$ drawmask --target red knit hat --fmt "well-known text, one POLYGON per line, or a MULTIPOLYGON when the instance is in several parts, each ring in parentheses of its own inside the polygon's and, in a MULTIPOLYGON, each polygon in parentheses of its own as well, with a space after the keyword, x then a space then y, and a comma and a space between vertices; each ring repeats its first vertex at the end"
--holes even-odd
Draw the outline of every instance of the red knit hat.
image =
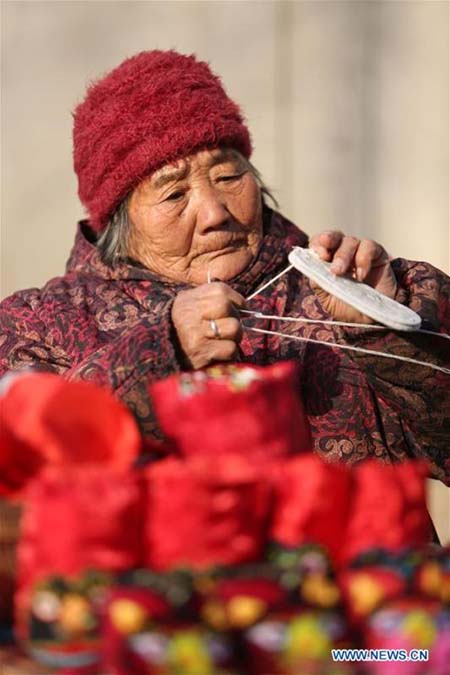
POLYGON ((251 153, 251 143, 248 130, 238 107, 226 94, 218 77, 213 74, 207 64, 196 60, 194 56, 182 55, 174 51, 154 51, 140 53, 126 60, 103 78, 89 87, 86 98, 76 109, 74 115, 74 166, 79 182, 79 196, 89 213, 92 225, 98 232, 107 225, 108 218, 119 203, 140 181, 164 165, 202 149, 226 146, 235 148, 248 158, 251 153))

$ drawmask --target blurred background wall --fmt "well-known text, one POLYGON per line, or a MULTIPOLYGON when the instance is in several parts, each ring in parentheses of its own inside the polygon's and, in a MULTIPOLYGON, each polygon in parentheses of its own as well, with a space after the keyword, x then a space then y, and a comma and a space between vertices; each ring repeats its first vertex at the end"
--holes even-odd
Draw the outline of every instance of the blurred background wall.
MULTIPOLYGON (((310 234, 331 227, 380 240, 392 254, 427 260, 449 271, 449 0, 247 0, 79 1, 2 0, 2 132, 1 297, 20 288, 37 285, 62 272, 73 239, 75 222, 84 215, 76 195, 77 187, 71 164, 71 109, 82 98, 86 83, 141 49, 173 48, 186 53, 195 52, 221 75, 231 96, 241 103, 252 131, 255 149, 254 162, 276 194, 283 211, 310 234)), ((432 508, 444 538, 450 536, 450 500, 444 488, 433 487, 431 498, 432 508)))

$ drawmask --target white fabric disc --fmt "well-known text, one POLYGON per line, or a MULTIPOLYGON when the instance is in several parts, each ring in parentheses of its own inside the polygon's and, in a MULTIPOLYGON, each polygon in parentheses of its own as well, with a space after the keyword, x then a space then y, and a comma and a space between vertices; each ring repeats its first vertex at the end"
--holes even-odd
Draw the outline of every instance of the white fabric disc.
POLYGON ((325 291, 347 303, 362 313, 382 324, 393 329, 406 331, 419 329, 421 323, 421 318, 416 312, 386 296, 368 285, 349 278, 336 276, 330 271, 331 263, 323 262, 312 249, 294 247, 288 257, 290 263, 298 270, 317 284, 325 291))

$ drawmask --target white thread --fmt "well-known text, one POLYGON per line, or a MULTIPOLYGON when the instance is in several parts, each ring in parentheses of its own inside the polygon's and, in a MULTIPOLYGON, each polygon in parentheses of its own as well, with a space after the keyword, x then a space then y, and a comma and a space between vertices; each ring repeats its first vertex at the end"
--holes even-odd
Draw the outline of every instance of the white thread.
POLYGON ((211 277, 210 268, 208 268, 207 273, 207 283, 210 284, 211 282, 211 277))
POLYGON ((404 361, 427 367, 450 375, 450 369, 439 366, 407 357, 396 355, 368 349, 319 340, 316 339, 290 335, 275 331, 251 327, 243 324, 243 327, 247 330, 254 332, 273 335, 297 341, 308 342, 319 344, 330 347, 336 347, 342 349, 388 358, 404 361))
POLYGON ((415 332, 427 334, 432 335, 446 339, 450 340, 450 335, 443 333, 441 333, 424 329, 416 329, 412 331, 409 332, 415 332))
POLYGON ((381 330, 389 330, 386 326, 382 326, 374 324, 367 324, 353 323, 330 320, 309 319, 301 317, 282 317, 275 315, 267 315, 257 311, 247 310, 240 310, 240 312, 254 316, 254 318, 268 319, 277 321, 296 322, 301 322, 313 324, 326 324, 338 326, 353 327, 369 328, 381 330))
POLYGON ((250 300, 252 299, 258 294, 264 290, 282 276, 288 272, 295 267, 292 265, 287 266, 284 270, 274 277, 261 287, 255 291, 246 298, 246 300, 250 300))
MULTIPOLYGON (((312 324, 319 324, 346 327, 362 328, 376 330, 393 330, 386 326, 382 326, 377 324, 367 324, 346 322, 331 320, 310 319, 301 317, 282 317, 275 315, 267 315, 257 311, 247 310, 239 310, 243 313, 254 316, 254 318, 258 318, 278 321, 307 323, 312 324)), ((404 332, 411 333, 421 333, 428 334, 450 340, 450 335, 433 331, 422 329, 413 329, 404 332)))

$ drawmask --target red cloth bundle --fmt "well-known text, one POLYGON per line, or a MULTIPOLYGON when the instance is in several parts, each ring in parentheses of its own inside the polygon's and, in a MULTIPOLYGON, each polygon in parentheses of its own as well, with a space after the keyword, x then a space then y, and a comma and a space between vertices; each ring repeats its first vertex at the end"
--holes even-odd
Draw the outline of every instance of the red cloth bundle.
POLYGON ((9 495, 19 493, 47 462, 68 467, 73 471, 87 464, 91 466, 106 465, 121 471, 130 467, 140 451, 141 441, 137 425, 128 410, 110 392, 86 382, 69 382, 56 375, 38 373, 22 375, 13 381, 0 401, 0 494, 9 495))
POLYGON ((146 470, 148 493, 148 510, 144 517, 146 524, 146 565, 159 571, 180 567, 204 568, 213 565, 230 565, 259 559, 263 552, 271 504, 272 490, 270 484, 263 480, 257 468, 238 454, 214 458, 199 457, 189 460, 167 459, 153 465, 146 470))
POLYGON ((354 485, 351 506, 345 539, 342 546, 341 559, 342 563, 348 563, 359 555, 373 549, 383 549, 394 552, 409 547, 421 547, 430 540, 430 521, 426 506, 425 480, 427 473, 426 464, 415 461, 392 465, 384 465, 376 460, 369 460, 354 468, 354 485))
POLYGON ((74 475, 59 467, 49 467, 40 473, 39 480, 34 481, 28 490, 26 506, 22 523, 22 535, 18 553, 18 593, 16 605, 19 623, 23 624, 22 611, 26 610, 30 588, 39 580, 54 575, 73 575, 90 568, 112 571, 117 571, 141 565, 143 560, 142 535, 143 494, 141 478, 137 473, 121 473, 107 468, 87 470, 74 475))
POLYGON ((311 446, 308 423, 298 393, 298 368, 293 362, 282 362, 271 366, 261 367, 245 365, 215 366, 206 370, 176 375, 152 385, 151 394, 161 427, 168 438, 175 441, 182 455, 187 456, 206 454, 217 457, 229 453, 241 453, 255 462, 272 460, 305 450, 309 450, 311 446))
POLYGON ((324 547, 333 560, 338 560, 342 545, 350 507, 352 475, 345 467, 326 463, 314 454, 308 454, 292 458, 272 468, 272 477, 275 488, 274 516, 269 537, 285 547, 295 547, 310 543, 318 544, 324 547))
POLYGON ((11 429, 6 426, 3 422, 3 408, 2 401, 0 398, 0 409, 2 412, 0 418, 0 497, 5 497, 10 498, 19 495, 23 488, 31 478, 37 474, 45 463, 44 457, 27 443, 16 437, 11 429))

